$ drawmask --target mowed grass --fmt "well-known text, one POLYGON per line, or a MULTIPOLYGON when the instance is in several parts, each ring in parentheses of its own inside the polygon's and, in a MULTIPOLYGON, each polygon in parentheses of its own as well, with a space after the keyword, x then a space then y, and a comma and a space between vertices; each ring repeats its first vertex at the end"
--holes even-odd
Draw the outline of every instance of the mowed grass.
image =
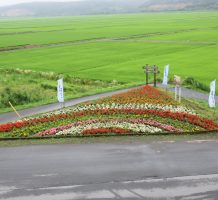
POLYGON ((196 45, 190 44, 162 43, 161 41, 156 43, 150 43, 127 40, 132 37, 141 37, 147 34, 153 34, 146 37, 154 40, 201 41, 217 41, 218 12, 176 12, 174 13, 164 13, 120 15, 68 17, 31 19, 7 20, 0 20, 0 47, 5 47, 30 44, 33 45, 38 45, 78 41, 84 42, 73 44, 71 43, 60 46, 52 46, 35 49, 35 48, 4 52, 0 52, 0 68, 13 68, 30 69, 38 71, 52 71, 88 79, 93 79, 106 80, 110 81, 115 80, 127 83, 144 83, 145 77, 142 67, 147 63, 159 65, 161 70, 160 78, 162 78, 163 67, 167 64, 171 64, 170 73, 171 78, 174 74, 181 75, 184 79, 190 76, 203 83, 209 85, 210 81, 217 78, 218 66, 217 53, 218 55, 218 46, 201 44, 196 45), (109 40, 112 38, 121 38, 126 36, 126 40, 109 40), (94 41, 99 38, 107 38, 107 41, 94 41), (155 34, 166 34, 159 36, 155 36, 155 34))

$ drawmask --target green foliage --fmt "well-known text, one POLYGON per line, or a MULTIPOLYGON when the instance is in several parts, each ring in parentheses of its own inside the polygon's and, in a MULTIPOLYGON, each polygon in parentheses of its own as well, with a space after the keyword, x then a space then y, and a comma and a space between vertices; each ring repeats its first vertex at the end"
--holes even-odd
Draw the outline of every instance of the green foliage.
POLYGON ((37 101, 40 101, 41 99, 39 91, 38 91, 34 89, 30 91, 24 90, 23 91, 21 87, 20 90, 16 90, 16 91, 11 89, 7 87, 1 92, 1 94, 0 103, 1 107, 8 107, 9 103, 9 101, 14 105, 21 105, 26 104, 37 101))
POLYGON ((57 91, 55 90, 57 90, 57 86, 54 86, 46 83, 43 83, 39 85, 44 89, 47 90, 48 89, 57 91))
POLYGON ((192 77, 189 77, 185 79, 183 83, 184 84, 190 86, 191 86, 191 88, 199 89, 205 91, 210 91, 210 90, 209 86, 206 85, 199 82, 192 77))

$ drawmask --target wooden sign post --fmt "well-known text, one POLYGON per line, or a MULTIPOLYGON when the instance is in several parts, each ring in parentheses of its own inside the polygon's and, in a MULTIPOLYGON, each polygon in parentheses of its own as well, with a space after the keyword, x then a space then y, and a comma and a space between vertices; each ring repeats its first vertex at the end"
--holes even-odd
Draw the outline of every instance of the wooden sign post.
POLYGON ((147 63, 146 66, 143 67, 144 71, 145 69, 146 79, 146 85, 150 84, 149 83, 149 73, 153 73, 154 75, 154 87, 158 86, 157 85, 157 74, 159 73, 158 66, 154 65, 155 66, 149 66, 147 63))

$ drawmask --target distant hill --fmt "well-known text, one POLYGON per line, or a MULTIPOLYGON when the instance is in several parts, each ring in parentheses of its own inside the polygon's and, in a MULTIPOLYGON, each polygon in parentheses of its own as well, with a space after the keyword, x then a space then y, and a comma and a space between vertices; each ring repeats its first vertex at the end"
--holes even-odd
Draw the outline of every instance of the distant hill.
POLYGON ((105 14, 126 13, 147 12, 170 11, 193 10, 213 10, 218 9, 218 0, 89 0, 78 2, 66 2, 62 3, 54 2, 26 3, 10 6, 4 7, 0 7, 0 16, 3 17, 43 16, 61 16, 82 15, 105 14))

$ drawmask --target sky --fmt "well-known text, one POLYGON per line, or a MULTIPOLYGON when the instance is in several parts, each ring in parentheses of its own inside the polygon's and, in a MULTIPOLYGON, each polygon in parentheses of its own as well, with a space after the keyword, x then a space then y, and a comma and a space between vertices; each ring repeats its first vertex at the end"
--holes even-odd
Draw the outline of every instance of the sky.
POLYGON ((59 2, 74 1, 82 1, 80 0, 0 0, 0 6, 5 6, 17 4, 21 3, 36 2, 44 1, 49 2, 49 1, 54 2, 54 1, 59 2))

